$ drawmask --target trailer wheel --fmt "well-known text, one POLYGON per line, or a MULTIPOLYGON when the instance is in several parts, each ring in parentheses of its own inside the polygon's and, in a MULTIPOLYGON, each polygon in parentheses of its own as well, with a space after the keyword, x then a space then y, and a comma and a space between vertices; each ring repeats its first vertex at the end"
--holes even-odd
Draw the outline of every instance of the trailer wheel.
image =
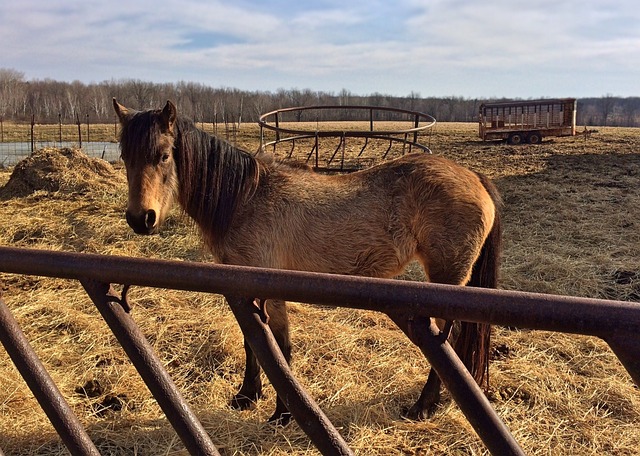
POLYGON ((513 145, 519 145, 523 143, 523 135, 520 133, 511 133, 508 138, 508 144, 513 145))
POLYGON ((533 132, 528 135, 527 140, 529 144, 537 144, 541 143, 542 139, 542 135, 538 132, 533 132))

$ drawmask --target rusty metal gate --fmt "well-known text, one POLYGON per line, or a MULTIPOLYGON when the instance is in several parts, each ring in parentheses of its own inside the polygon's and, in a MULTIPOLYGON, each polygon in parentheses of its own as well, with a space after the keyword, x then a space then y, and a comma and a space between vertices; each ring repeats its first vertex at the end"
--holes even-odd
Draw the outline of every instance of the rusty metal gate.
MULTIPOLYGON (((352 454, 343 438, 293 376, 259 310, 247 296, 260 296, 314 304, 333 305, 384 312, 392 318, 415 342, 436 370, 460 408, 492 454, 501 455, 523 455, 522 450, 447 342, 441 336, 429 317, 437 317, 595 336, 604 339, 626 368, 636 385, 640 385, 640 305, 636 303, 590 299, 402 281, 208 264, 0 247, 0 272, 35 275, 79 280, 116 336, 186 447, 191 454, 219 454, 208 435, 177 389, 128 313, 129 307, 126 297, 128 286, 134 285, 223 294, 227 300, 244 334, 277 392, 286 402, 294 418, 321 452, 328 455, 352 454), (109 283, 126 284, 123 294, 118 295, 109 283)), ((95 455, 99 453, 36 356, 4 302, 0 296, 0 339, 65 444, 72 454, 95 455)))

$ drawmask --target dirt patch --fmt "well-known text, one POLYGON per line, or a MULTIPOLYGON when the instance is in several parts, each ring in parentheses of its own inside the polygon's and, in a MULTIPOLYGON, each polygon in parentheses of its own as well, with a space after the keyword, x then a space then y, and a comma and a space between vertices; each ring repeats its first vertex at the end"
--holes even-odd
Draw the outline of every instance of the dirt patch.
POLYGON ((41 149, 21 161, 15 166, 10 178, 4 187, 0 188, 0 199, 7 199, 15 197, 24 197, 40 190, 47 192, 80 193, 85 194, 94 191, 98 191, 102 193, 111 191, 125 181, 122 174, 116 172, 108 162, 98 159, 89 157, 77 149, 63 148, 65 149, 41 149))

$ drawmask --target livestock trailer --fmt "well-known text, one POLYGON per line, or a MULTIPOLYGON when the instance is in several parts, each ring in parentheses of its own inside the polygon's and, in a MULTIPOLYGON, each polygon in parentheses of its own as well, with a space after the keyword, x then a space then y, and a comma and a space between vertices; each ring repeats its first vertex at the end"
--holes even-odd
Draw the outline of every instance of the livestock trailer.
POLYGON ((506 140, 510 144, 520 144, 526 142, 533 144, 540 143, 544 136, 574 136, 576 131, 576 98, 564 98, 562 99, 548 99, 534 100, 504 101, 481 104, 479 110, 479 135, 483 141, 492 140, 506 140))

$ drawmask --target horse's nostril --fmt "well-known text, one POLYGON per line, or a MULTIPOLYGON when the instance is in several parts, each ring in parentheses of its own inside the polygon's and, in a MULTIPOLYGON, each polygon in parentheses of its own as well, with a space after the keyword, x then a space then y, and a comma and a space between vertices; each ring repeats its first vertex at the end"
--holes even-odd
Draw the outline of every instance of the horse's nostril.
POLYGON ((150 210, 138 216, 135 215, 128 210, 125 212, 126 217, 126 221, 136 234, 151 234, 155 232, 156 228, 157 218, 155 210, 150 210))
POLYGON ((155 226, 156 220, 156 212, 153 210, 149 210, 145 215, 145 225, 147 229, 151 229, 155 226))

